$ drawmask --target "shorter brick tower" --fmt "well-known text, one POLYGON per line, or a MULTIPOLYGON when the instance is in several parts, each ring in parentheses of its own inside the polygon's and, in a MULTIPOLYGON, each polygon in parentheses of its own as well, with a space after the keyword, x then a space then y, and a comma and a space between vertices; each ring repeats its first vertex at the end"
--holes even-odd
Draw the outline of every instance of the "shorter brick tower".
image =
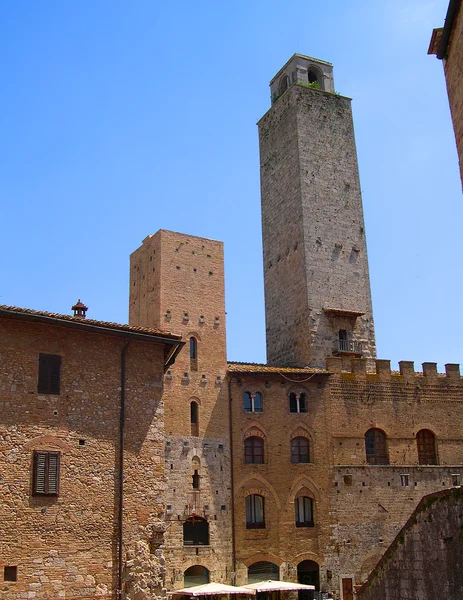
POLYGON ((148 236, 131 256, 130 273, 130 324, 169 330, 181 335, 186 344, 165 376, 164 386, 165 456, 163 457, 167 484, 165 499, 166 530, 164 544, 167 569, 166 580, 169 588, 182 588, 185 582, 194 583, 205 582, 204 568, 208 569, 210 581, 226 581, 228 572, 232 571, 231 527, 230 458, 228 391, 226 383, 226 347, 223 246, 222 242, 161 230, 154 235, 148 236), (201 568, 196 557, 197 546, 201 546, 201 568))
POLYGON ((376 352, 364 223, 350 99, 334 92, 332 64, 296 53, 270 82, 272 106, 259 122, 264 269, 268 360, 270 364, 323 367, 326 356, 334 354, 355 357, 375 358, 376 352))

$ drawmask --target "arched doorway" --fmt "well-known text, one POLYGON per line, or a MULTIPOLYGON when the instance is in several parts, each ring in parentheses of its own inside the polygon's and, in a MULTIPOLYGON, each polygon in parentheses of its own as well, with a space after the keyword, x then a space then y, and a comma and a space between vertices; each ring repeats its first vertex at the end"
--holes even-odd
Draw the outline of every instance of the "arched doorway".
POLYGON ((279 568, 276 564, 266 561, 262 561, 251 564, 248 568, 248 584, 269 580, 280 580, 279 572, 279 568))
MULTIPOLYGON (((315 585, 315 590, 319 590, 319 565, 314 561, 306 560, 299 563, 297 567, 297 574, 298 582, 307 585, 315 585)), ((310 590, 306 591, 305 590, 298 593, 299 600, 312 600, 314 594, 310 590)))
POLYGON ((184 587, 189 587, 209 583, 209 571, 204 567, 200 565, 194 565, 187 569, 184 573, 184 587))

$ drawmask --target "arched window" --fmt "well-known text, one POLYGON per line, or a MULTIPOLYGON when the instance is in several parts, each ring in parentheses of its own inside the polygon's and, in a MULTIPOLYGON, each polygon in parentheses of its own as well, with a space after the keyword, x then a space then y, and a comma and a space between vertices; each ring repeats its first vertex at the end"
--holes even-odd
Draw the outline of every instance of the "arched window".
POLYGON ((259 392, 252 392, 246 391, 243 393, 244 407, 244 412, 262 412, 262 394, 259 392))
POLYGON ((386 433, 379 429, 374 428, 369 430, 365 434, 365 446, 367 463, 374 465, 384 465, 389 464, 386 433))
POLYGON ((246 497, 246 528, 250 529, 253 528, 265 528, 264 501, 264 499, 261 495, 253 494, 246 497))
POLYGON ((437 463, 436 445, 434 433, 430 430, 426 429, 423 429, 418 432, 416 436, 417 442, 418 456, 419 464, 428 465, 436 465, 437 463))
POLYGON ((264 442, 262 438, 255 436, 251 436, 253 437, 248 437, 245 441, 245 464, 264 464, 264 442))
POLYGON ((313 510, 313 500, 309 497, 305 496, 301 496, 296 498, 295 503, 295 515, 296 527, 314 527, 313 510))
POLYGON ((191 435, 194 436, 199 436, 199 414, 198 403, 195 401, 190 401, 190 413, 191 435))
POLYGON ((196 338, 192 336, 191 338, 190 336, 190 359, 192 360, 197 359, 197 342, 196 338))
POLYGON ((304 437, 296 437, 291 440, 291 462, 296 464, 297 463, 310 463, 309 444, 309 440, 304 437))
POLYGON ((290 413, 304 413, 308 412, 307 397, 305 393, 295 394, 297 393, 292 392, 289 397, 290 403, 290 413))
POLYGON ((280 80, 279 87, 279 91, 281 95, 283 93, 288 89, 289 85, 289 79, 288 75, 284 74, 280 80))
POLYGON ((209 523, 204 519, 197 516, 192 516, 185 521, 183 525, 183 541, 184 545, 209 545, 209 523))
POLYGON ((278 581, 280 577, 279 572, 279 568, 276 564, 266 561, 261 561, 254 563, 248 567, 248 584, 257 583, 261 581, 266 581, 271 580, 278 581))
POLYGON ((316 73, 312 70, 308 70, 308 82, 310 83, 314 83, 318 81, 318 78, 316 73))
POLYGON ((190 567, 184 571, 184 587, 188 587, 206 584, 209 583, 209 571, 204 567, 200 565, 195 565, 190 567))

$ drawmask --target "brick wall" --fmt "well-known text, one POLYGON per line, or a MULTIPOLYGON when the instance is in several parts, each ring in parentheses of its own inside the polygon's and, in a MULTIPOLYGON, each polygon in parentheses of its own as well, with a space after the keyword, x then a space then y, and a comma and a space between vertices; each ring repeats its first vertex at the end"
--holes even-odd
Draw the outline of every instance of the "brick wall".
POLYGON ((209 570, 210 580, 229 583, 232 578, 231 531, 230 454, 228 407, 228 388, 226 382, 226 345, 223 244, 217 241, 161 230, 157 234, 147 237, 140 248, 133 253, 131 258, 130 305, 130 324, 163 327, 183 336, 186 344, 165 377, 164 397, 166 438, 165 465, 167 480, 165 502, 169 509, 166 514, 165 556, 169 589, 184 588, 184 572, 191 566, 200 565, 209 570), (204 518, 208 522, 210 541, 209 546, 184 545, 183 527, 186 520, 192 517, 204 518), (196 424, 191 423, 191 403, 197 406, 198 419, 196 424), (190 338, 196 339, 196 355, 193 359, 190 354, 190 338), (193 489, 193 474, 196 469, 200 478, 199 489, 193 489))

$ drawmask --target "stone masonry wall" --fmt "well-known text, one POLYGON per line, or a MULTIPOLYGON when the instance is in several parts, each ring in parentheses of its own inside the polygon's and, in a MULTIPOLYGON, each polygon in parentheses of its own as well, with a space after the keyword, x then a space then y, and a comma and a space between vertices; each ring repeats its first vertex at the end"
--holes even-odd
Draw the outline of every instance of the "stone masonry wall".
MULTIPOLYGON (((2 531, 0 566, 2 573, 5 566, 17 566, 17 582, 4 581, 0 586, 0 597, 10 600, 28 598, 53 600, 66 597, 92 598, 97 597, 113 598, 117 579, 117 519, 118 443, 120 392, 120 354, 124 340, 117 337, 2 318, 0 322, 0 446, 2 467, 0 520, 2 531), (61 452, 60 496, 33 496, 31 488, 33 450, 54 450, 61 452), (62 355, 61 395, 37 394, 38 356, 42 352, 62 355)), ((125 464, 124 556, 140 557, 155 532, 161 528, 162 496, 164 489, 162 394, 163 345, 133 341, 127 352, 126 396, 127 418, 125 464)), ((139 559, 135 571, 129 562, 125 568, 127 598, 138 600, 140 588, 150 589, 145 598, 154 598, 163 588, 162 556, 154 554, 145 560, 153 569, 146 570, 139 559)))
POLYGON ((324 367, 324 357, 333 353, 339 329, 346 329, 349 340, 362 343, 364 357, 375 358, 375 343, 364 223, 350 100, 341 96, 295 84, 288 89, 259 122, 261 161, 261 176, 268 357, 271 364, 324 367), (362 313, 356 317, 326 313, 326 308, 362 313))
POLYGON ((463 186, 463 8, 461 2, 453 27, 448 49, 448 56, 444 63, 448 95, 455 135, 460 167, 460 174, 463 186))
POLYGON ((376 600, 380 598, 387 600, 433 600, 437 598, 463 598, 463 570, 462 566, 463 548, 463 492, 460 487, 425 496, 421 501, 406 524, 397 535, 395 539, 358 593, 359 600, 376 600))

